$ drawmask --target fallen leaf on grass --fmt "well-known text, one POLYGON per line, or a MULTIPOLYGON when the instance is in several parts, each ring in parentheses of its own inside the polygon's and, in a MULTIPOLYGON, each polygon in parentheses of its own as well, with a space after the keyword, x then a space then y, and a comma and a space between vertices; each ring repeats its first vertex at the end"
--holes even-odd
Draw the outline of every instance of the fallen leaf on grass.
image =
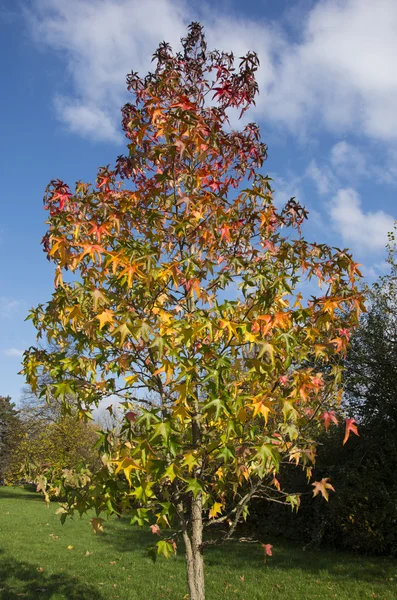
POLYGON ((67 548, 68 550, 72 550, 73 548, 72 544, 71 546, 70 544, 67 548))
POLYGON ((272 556, 272 550, 273 546, 270 544, 262 544, 262 548, 264 549, 265 555, 266 556, 272 556))

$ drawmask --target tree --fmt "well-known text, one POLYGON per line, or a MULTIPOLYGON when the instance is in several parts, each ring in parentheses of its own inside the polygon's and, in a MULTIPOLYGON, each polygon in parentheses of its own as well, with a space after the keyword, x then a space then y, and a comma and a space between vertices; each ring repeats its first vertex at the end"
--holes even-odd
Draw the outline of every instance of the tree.
POLYGON ((9 396, 0 396, 0 482, 6 481, 10 474, 10 469, 12 460, 12 456, 18 443, 19 443, 21 435, 21 425, 17 409, 9 396))
POLYGON ((69 414, 64 413, 62 403, 55 398, 51 398, 49 402, 38 398, 28 389, 24 389, 20 404, 19 415, 19 429, 21 433, 18 440, 14 445, 13 453, 10 459, 10 473, 9 480, 14 482, 22 479, 38 483, 43 487, 43 482, 51 484, 59 478, 65 470, 75 471, 80 468, 90 468, 93 472, 99 467, 100 463, 95 445, 98 441, 98 427, 92 423, 87 423, 76 418, 76 408, 69 406, 69 414))
POLYGON ((388 248, 388 262, 390 266, 390 272, 378 280, 372 287, 367 289, 366 294, 368 301, 368 311, 360 320, 360 325, 352 338, 351 348, 346 358, 345 389, 346 403, 354 412, 363 424, 372 426, 379 422, 382 428, 390 428, 395 430, 397 423, 397 406, 396 401, 397 379, 397 265, 396 261, 397 251, 392 234, 388 248))
MULTIPOLYGON (((31 347, 24 356, 24 372, 33 390, 60 398, 67 406, 70 395, 80 407, 80 416, 89 418, 91 408, 105 398, 118 398, 126 411, 121 436, 102 435, 103 469, 91 478, 64 482, 69 499, 64 514, 94 507, 98 514, 130 514, 134 523, 151 525, 152 533, 161 535, 153 554, 171 555, 176 549, 177 534, 171 538, 166 528, 177 527, 185 548, 190 600, 204 599, 203 549, 210 543, 232 538, 253 497, 260 496, 297 506, 299 498, 281 490, 276 476, 281 462, 293 461, 309 471, 316 454, 311 429, 323 426, 322 415, 337 402, 341 392, 341 359, 363 303, 356 284, 360 274, 349 252, 306 241, 299 231, 308 213, 293 198, 278 212, 273 203, 270 179, 259 173, 268 152, 253 122, 238 131, 229 129, 228 114, 237 110, 242 116, 254 101, 258 88, 254 77, 259 63, 254 52, 244 56, 236 69, 232 55, 217 51, 208 52, 201 26, 194 22, 176 55, 164 41, 154 55, 156 70, 143 79, 133 72, 126 78, 133 100, 122 109, 122 125, 128 139, 128 156, 118 157, 115 167, 100 168, 95 186, 78 181, 74 192, 63 182, 54 179, 46 190, 45 207, 49 211, 48 230, 43 241, 47 257, 56 264, 55 289, 52 300, 32 311, 30 317, 39 332, 59 348, 51 351, 31 347), (303 301, 301 277, 320 282, 320 296, 303 301), (331 364, 325 377, 318 375, 312 364, 331 364), (40 385, 42 374, 49 374, 52 384, 40 385), (216 533, 204 540, 203 529, 209 527, 216 533), (75 355, 68 355, 70 340, 74 343, 75 355)), ((97 531, 103 522, 97 516, 92 523, 97 531)))
POLYGON ((360 436, 345 454, 339 450, 332 439, 325 447, 319 461, 332 467, 327 470, 333 474, 339 493, 330 507, 336 517, 332 535, 338 543, 364 551, 395 553, 397 540, 397 488, 395 475, 397 467, 397 401, 397 251, 394 235, 390 234, 388 249, 388 262, 391 270, 366 290, 368 308, 367 313, 361 316, 359 325, 351 339, 351 345, 346 357, 344 381, 344 403, 346 410, 355 415, 360 425, 360 436))

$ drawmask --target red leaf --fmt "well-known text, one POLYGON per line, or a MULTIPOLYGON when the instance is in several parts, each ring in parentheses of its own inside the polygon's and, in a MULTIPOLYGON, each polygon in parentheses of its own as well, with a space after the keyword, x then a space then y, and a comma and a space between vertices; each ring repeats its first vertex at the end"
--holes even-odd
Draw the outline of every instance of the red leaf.
POLYGON ((136 416, 137 416, 135 412, 131 411, 130 411, 125 414, 126 419, 130 422, 134 422, 136 420, 136 416))
POLYGON ((349 438, 351 432, 358 436, 359 436, 355 419, 353 418, 349 418, 347 419, 346 420, 346 425, 345 436, 343 441, 343 445, 346 443, 349 438))
POLYGON ((262 544, 262 548, 264 549, 265 555, 265 563, 266 561, 266 557, 268 556, 272 556, 272 550, 273 546, 270 544, 262 544))
POLYGON ((334 411, 330 411, 328 412, 324 412, 320 417, 324 422, 326 431, 328 431, 331 422, 332 422, 337 425, 338 421, 334 411))

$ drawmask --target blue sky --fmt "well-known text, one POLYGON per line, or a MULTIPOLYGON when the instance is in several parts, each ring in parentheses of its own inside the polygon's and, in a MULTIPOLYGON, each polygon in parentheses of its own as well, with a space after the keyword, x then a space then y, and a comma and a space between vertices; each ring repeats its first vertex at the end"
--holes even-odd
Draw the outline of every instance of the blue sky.
POLYGON ((397 54, 397 4, 395 0, 264 0, 204 2, 169 0, 0 0, 0 68, 2 75, 2 92, 0 96, 1 145, 0 280, 0 394, 10 394, 17 402, 24 379, 17 375, 22 351, 34 342, 34 329, 24 319, 30 307, 50 298, 54 274, 42 251, 40 241, 45 230, 42 198, 46 184, 55 177, 72 184, 78 179, 93 181, 98 166, 111 163, 123 152, 124 143, 120 126, 120 107, 128 98, 124 85, 126 72, 137 69, 144 74, 150 67, 151 53, 163 38, 176 48, 188 22, 199 19, 206 27, 209 46, 233 52, 239 56, 250 49, 257 50, 262 64, 259 74, 260 95, 255 112, 248 117, 261 125, 263 137, 269 148, 269 157, 264 170, 273 177, 278 203, 294 195, 311 210, 307 233, 311 239, 351 248, 369 281, 384 273, 387 236, 397 216, 397 72, 394 65, 397 54))

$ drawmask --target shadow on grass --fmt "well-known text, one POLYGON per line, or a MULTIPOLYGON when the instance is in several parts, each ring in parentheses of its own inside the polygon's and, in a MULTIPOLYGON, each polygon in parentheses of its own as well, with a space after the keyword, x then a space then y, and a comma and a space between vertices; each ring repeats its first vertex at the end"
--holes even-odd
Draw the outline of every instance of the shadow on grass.
POLYGON ((0 499, 15 499, 28 500, 43 501, 43 496, 35 491, 35 488, 30 486, 25 486, 16 488, 14 487, 0 486, 0 499))
MULTIPOLYGON (((273 544, 273 556, 267 560, 267 568, 287 571, 291 572, 298 571, 314 576, 327 575, 337 582, 359 581, 371 584, 384 583, 390 576, 394 574, 397 567, 397 561, 387 558, 362 556, 347 552, 340 552, 332 550, 308 550, 304 551, 301 545, 280 539, 269 539, 265 541, 273 544)), ((264 566, 263 560, 264 552, 259 543, 252 544, 246 543, 231 542, 220 546, 208 546, 205 551, 205 562, 207 567, 221 570, 225 567, 239 572, 245 568, 263 572, 264 566)), ((110 521, 106 524, 105 533, 98 538, 110 545, 118 552, 134 552, 147 555, 147 548, 157 541, 151 533, 129 525, 127 520, 122 519, 120 524, 110 521)), ((183 545, 180 539, 178 547, 183 555, 183 545)))
POLYGON ((44 572, 39 572, 34 565, 24 562, 19 561, 7 556, 0 549, 0 600, 19 600, 22 598, 26 600, 50 600, 56 595, 59 599, 59 595, 66 600, 105 600, 100 592, 95 588, 80 581, 76 578, 61 573, 48 575, 44 572))

